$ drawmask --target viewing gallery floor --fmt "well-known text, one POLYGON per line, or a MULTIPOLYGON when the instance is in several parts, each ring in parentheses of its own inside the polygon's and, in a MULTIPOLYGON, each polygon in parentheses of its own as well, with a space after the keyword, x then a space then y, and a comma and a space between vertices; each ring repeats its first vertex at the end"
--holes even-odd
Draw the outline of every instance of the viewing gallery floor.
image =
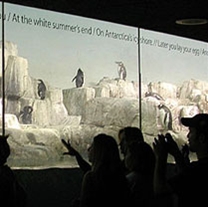
MULTIPOLYGON (((27 207, 72 207, 72 201, 79 196, 83 173, 79 168, 49 168, 47 169, 14 169, 14 172, 17 178, 22 184, 25 188, 27 193, 28 198, 27 203, 27 207)), ((175 174, 175 164, 169 164, 167 170, 167 176, 171 176, 175 174)))
POLYGON ((75 198, 79 195, 80 185, 81 187, 82 173, 79 168, 50 168, 48 169, 40 169, 36 170, 32 169, 14 169, 14 172, 17 178, 22 184, 25 188, 28 196, 27 202, 27 206, 30 207, 70 207, 70 204, 74 198, 75 198))

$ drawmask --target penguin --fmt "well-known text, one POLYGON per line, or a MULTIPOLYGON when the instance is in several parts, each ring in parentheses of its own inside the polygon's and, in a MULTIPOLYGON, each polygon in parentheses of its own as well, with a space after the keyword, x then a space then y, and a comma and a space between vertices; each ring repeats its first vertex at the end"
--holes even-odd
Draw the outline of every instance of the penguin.
POLYGON ((72 80, 72 82, 75 80, 76 87, 78 88, 83 86, 84 80, 84 75, 83 71, 79 68, 76 75, 72 80))
POLYGON ((46 94, 46 86, 43 81, 44 80, 38 79, 38 82, 39 80, 37 91, 38 89, 38 95, 42 101, 43 99, 44 101, 46 94))
POLYGON ((149 97, 150 96, 156 98, 157 100, 161 100, 164 101, 163 97, 159 94, 155 92, 146 92, 145 95, 145 97, 149 97))
POLYGON ((119 61, 121 62, 116 62, 114 63, 118 64, 118 71, 119 79, 126 80, 127 74, 126 68, 123 63, 124 62, 119 61))
POLYGON ((164 112, 164 116, 163 123, 167 130, 173 130, 172 125, 172 120, 173 122, 172 117, 172 116, 171 112, 169 108, 163 104, 159 104, 158 107, 159 110, 163 110, 164 112))
POLYGON ((23 110, 21 112, 20 110, 19 118, 20 122, 22 122, 24 124, 31 124, 32 122, 32 117, 33 107, 31 106, 24 106, 23 110))

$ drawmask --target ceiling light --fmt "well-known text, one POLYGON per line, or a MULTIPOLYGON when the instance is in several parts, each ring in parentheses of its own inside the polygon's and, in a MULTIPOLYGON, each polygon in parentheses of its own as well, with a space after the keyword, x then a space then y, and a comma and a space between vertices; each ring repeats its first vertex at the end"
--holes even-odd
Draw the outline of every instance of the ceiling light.
POLYGON ((176 24, 185 25, 192 25, 190 26, 200 25, 207 24, 208 22, 208 20, 206 19, 195 18, 192 18, 188 19, 184 19, 178 20, 177 19, 176 24))

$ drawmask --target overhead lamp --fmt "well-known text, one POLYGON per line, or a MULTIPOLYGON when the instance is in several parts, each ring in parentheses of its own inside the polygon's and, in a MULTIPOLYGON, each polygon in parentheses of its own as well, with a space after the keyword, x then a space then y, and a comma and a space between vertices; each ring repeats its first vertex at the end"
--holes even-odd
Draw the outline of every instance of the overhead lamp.
POLYGON ((176 20, 176 24, 183 25, 191 25, 189 26, 203 25, 208 23, 208 20, 207 19, 195 18, 187 18, 189 19, 184 19, 176 20))

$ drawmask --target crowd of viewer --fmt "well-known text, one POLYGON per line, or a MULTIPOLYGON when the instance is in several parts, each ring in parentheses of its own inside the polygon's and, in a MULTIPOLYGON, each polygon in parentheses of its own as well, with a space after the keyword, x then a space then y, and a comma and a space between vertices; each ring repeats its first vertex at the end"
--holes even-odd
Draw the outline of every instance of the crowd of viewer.
MULTIPOLYGON (((75 157, 80 168, 83 172, 82 185, 80 191, 80 195, 73 204, 73 207, 102 207, 106 206, 135 207, 161 207, 165 206, 170 207, 179 207, 199 205, 207 205, 208 199, 206 188, 208 181, 208 114, 198 114, 193 117, 185 117, 181 118, 181 123, 189 129, 187 136, 187 145, 180 148, 169 133, 165 134, 160 134, 156 137, 151 145, 146 142, 140 129, 136 127, 126 127, 121 129, 118 133, 118 140, 111 136, 103 133, 98 134, 92 139, 92 143, 88 150, 88 160, 85 160, 81 155, 71 144, 69 140, 62 139, 62 142, 68 151, 64 153, 75 157), (167 177, 168 154, 173 155, 177 171, 173 176, 167 177), (197 161, 190 161, 189 156, 189 151, 195 153, 197 157, 197 161)), ((16 196, 13 192, 14 187, 13 183, 18 184, 12 172, 6 164, 6 161, 9 155, 9 146, 1 147, 1 141, 6 142, 8 136, 0 136, 0 196, 4 199, 4 203, 11 202, 11 206, 17 206, 15 202, 16 196), (10 176, 5 176, 6 171, 10 176)), ((25 206, 26 201, 18 205, 25 206)), ((25 197, 23 193, 22 201, 25 201, 25 197)))

